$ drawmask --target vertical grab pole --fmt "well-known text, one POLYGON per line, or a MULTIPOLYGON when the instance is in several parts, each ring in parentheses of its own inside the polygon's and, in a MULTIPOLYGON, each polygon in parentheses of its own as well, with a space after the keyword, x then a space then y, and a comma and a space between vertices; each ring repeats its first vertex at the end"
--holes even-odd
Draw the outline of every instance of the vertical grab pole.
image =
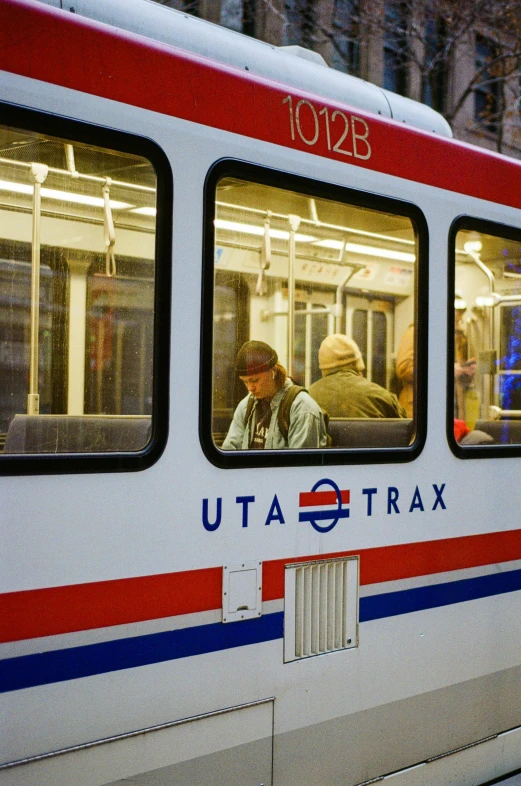
MULTIPOLYGON (((351 268, 351 269, 346 275, 344 279, 337 288, 335 304, 335 333, 342 333, 346 331, 345 318, 343 321, 343 296, 344 288, 356 269, 351 268)), ((338 264, 344 266, 347 262, 347 237, 343 236, 338 258, 338 264)))
POLYGON ((351 277, 364 265, 356 265, 352 266, 342 282, 338 286, 336 291, 335 310, 335 333, 341 333, 346 332, 346 322, 343 307, 343 293, 346 286, 351 277))
POLYGON ((34 180, 33 195, 32 228, 32 253, 31 276, 31 325, 30 348, 29 390, 27 402, 27 412, 30 416, 39 414, 39 310, 40 286, 40 241, 41 219, 41 186, 44 182, 48 173, 48 166, 32 162, 31 171, 34 180))
MULTIPOLYGON (((490 292, 493 296, 495 293, 495 280, 494 273, 482 262, 480 254, 482 246, 481 241, 469 241, 464 244, 464 249, 467 254, 475 263, 488 279, 490 292)), ((500 321, 499 312, 496 318, 496 310, 492 308, 489 310, 490 316, 489 323, 490 345, 495 351, 496 347, 495 340, 496 332, 499 335, 500 327, 500 321), (498 323, 496 331, 496 319, 498 323)), ((494 402, 496 398, 495 394, 496 390, 496 378, 495 374, 489 375, 488 398, 488 403, 494 402)))
POLYGON ((300 217, 291 213, 288 217, 290 228, 289 236, 288 273, 288 316, 287 351, 288 375, 292 378, 294 371, 294 342, 295 288, 295 263, 296 255, 295 234, 299 227, 300 223, 300 217))

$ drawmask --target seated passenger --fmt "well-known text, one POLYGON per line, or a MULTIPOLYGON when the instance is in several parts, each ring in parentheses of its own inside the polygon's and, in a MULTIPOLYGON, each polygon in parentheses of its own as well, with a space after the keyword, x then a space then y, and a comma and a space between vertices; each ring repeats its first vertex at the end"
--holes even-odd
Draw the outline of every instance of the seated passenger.
POLYGON ((493 443, 494 441, 492 436, 483 431, 475 429, 471 430, 463 420, 454 418, 454 435, 457 442, 463 445, 481 445, 493 443))
POLYGON ((327 434, 322 411, 306 391, 300 388, 288 411, 288 422, 282 419, 284 399, 293 385, 284 368, 278 361, 277 353, 266 343, 259 341, 248 341, 241 347, 236 360, 236 371, 249 393, 237 406, 227 435, 222 446, 222 450, 253 449, 291 449, 327 447, 327 434))
POLYGON ((400 383, 400 389, 398 398, 399 402, 405 410, 407 417, 412 418, 414 407, 415 376, 415 357, 414 334, 414 324, 411 324, 402 336, 399 345, 396 358, 396 375, 400 383))
POLYGON ((406 414, 395 395, 375 383, 370 382, 360 374, 365 367, 359 348, 353 340, 342 334, 335 334, 325 338, 320 347, 318 355, 322 378, 310 386, 309 393, 331 418, 405 418, 406 414))

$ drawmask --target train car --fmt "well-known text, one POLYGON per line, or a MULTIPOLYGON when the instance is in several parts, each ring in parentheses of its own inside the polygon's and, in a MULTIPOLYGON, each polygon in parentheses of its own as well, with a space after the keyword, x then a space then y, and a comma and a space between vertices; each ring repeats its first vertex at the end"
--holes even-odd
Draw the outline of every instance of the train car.
POLYGON ((2 563, 0 574, 0 786, 267 784, 434 786, 444 782, 474 786, 521 768, 521 530, 517 521, 521 443, 521 163, 453 140, 445 120, 426 107, 329 69, 312 52, 269 46, 144 0, 0 0, 0 388, 2 563), (315 385, 341 376, 395 408, 371 413, 321 406, 315 385), (303 387, 279 423, 292 382, 303 387), (304 415, 312 425, 302 439, 304 415))

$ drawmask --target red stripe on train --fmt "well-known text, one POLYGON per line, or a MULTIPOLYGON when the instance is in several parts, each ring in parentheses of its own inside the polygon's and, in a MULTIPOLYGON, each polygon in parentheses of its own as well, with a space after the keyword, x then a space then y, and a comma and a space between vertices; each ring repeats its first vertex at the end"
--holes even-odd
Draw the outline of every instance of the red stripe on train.
POLYGON ((214 609, 221 606, 222 568, 212 568, 183 572, 97 582, 8 593, 0 596, 0 642, 13 641, 130 623, 214 609))
MULTIPOLYGON (((5 642, 92 629, 221 608, 222 568, 210 568, 155 576, 131 578, 17 592, 0 595, 0 641, 5 642)), ((510 531, 409 544, 379 547, 346 552, 299 557, 263 562, 263 601, 282 599, 284 591, 284 566, 289 563, 359 554, 360 558, 361 584, 370 584, 444 572, 521 559, 521 530, 510 531)))
POLYGON ((284 566, 289 563, 315 559, 325 559, 360 554, 360 584, 365 585, 451 571, 521 559, 521 530, 510 531, 407 544, 380 547, 329 554, 323 554, 310 557, 271 561, 263 564, 263 601, 279 599, 284 593, 284 566))
POLYGON ((0 0, 0 69, 14 73, 246 136, 449 190, 517 207, 521 207, 521 192, 517 186, 521 163, 495 153, 443 138, 331 101, 190 53, 28 0, 0 0), (297 100, 304 98, 312 102, 319 112, 323 106, 338 109, 365 119, 369 125, 372 154, 367 161, 327 147, 327 133, 320 133, 315 144, 308 145, 296 134, 292 140, 288 104, 283 101, 290 93, 297 100))
MULTIPOLYGON (((337 495, 335 491, 326 491, 318 492, 302 492, 299 496, 299 507, 313 507, 317 505, 334 505, 338 504, 337 495)), ((340 492, 342 504, 349 504, 350 500, 350 490, 341 490, 340 492)))

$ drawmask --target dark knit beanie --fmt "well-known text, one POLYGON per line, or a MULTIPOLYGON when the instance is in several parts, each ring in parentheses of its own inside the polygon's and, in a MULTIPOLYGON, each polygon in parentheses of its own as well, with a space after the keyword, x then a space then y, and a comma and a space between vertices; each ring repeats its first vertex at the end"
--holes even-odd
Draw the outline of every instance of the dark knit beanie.
POLYGON ((267 371, 274 367, 278 360, 277 353, 267 344, 261 341, 252 341, 245 342, 238 353, 235 366, 239 376, 249 376, 267 371))

